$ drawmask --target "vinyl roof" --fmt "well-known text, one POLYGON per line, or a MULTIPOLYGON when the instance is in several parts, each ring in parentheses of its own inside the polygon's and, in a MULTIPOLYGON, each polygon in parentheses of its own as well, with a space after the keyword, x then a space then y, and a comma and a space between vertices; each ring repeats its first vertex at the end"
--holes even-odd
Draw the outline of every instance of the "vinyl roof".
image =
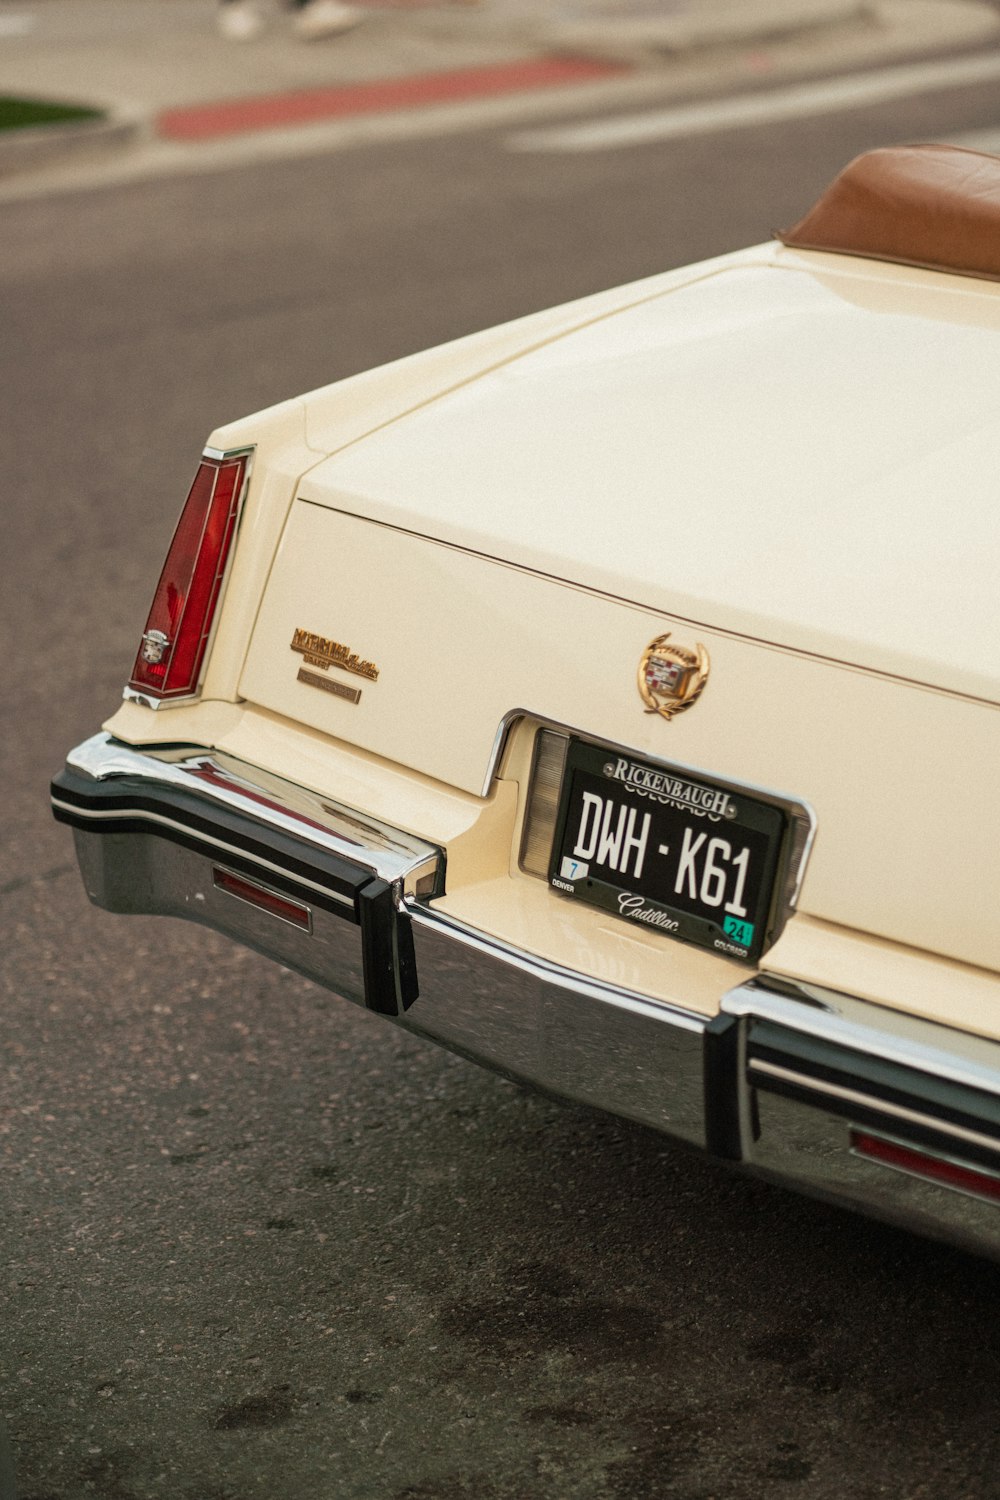
POLYGON ((1000 281, 1000 157, 952 146, 926 144, 877 149, 855 158, 838 176, 802 220, 777 236, 788 247, 829 251, 1000 281))

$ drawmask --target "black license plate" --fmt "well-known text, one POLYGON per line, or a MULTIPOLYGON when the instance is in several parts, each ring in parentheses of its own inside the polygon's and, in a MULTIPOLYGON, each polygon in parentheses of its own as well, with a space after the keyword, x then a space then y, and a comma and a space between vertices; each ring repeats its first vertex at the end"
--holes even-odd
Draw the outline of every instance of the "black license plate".
POLYGON ((560 891, 671 937, 749 961, 757 960, 764 946, 772 913, 775 878, 788 821, 785 810, 736 789, 571 738, 567 755, 549 875, 551 885, 560 891))

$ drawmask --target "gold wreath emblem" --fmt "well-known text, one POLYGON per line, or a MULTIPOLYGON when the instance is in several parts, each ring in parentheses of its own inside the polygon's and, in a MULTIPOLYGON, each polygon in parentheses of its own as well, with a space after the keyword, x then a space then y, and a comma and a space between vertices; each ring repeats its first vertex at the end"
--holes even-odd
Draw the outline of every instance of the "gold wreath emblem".
POLYGON ((647 713, 658 713, 668 720, 691 707, 702 693, 710 671, 710 660, 707 650, 699 642, 694 650, 683 646, 667 644, 671 635, 667 632, 651 641, 640 658, 637 677, 638 690, 645 704, 647 713))

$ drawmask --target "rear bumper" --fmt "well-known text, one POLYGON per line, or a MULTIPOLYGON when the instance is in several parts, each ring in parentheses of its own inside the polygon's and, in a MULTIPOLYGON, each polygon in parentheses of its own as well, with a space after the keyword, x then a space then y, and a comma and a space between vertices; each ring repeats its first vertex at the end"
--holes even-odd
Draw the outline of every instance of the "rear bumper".
POLYGON ((439 848, 247 766, 207 751, 137 751, 99 734, 74 751, 52 789, 54 814, 73 827, 84 884, 93 902, 111 911, 183 916, 221 931, 353 1000, 485 1065, 553 1093, 639 1121, 769 1178, 991 1255, 1000 1255, 1000 1045, 843 995, 761 977, 721 992, 714 1019, 588 977, 513 948, 436 911, 433 898, 444 889, 445 856, 439 848))

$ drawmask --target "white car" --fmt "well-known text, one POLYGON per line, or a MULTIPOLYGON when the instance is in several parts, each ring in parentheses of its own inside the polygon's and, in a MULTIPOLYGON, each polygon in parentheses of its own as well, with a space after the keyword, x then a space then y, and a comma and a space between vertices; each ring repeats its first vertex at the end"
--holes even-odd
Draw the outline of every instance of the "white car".
POLYGON ((875 151, 851 164, 802 222, 779 240, 560 307, 357 376, 215 431, 205 451, 156 591, 123 704, 100 733, 72 752, 52 791, 55 816, 73 826, 87 893, 110 911, 180 915, 216 928, 419 1033, 507 1074, 646 1123, 768 1177, 993 1254, 1000 1250, 1000 414, 1000 160, 942 146, 875 151))

